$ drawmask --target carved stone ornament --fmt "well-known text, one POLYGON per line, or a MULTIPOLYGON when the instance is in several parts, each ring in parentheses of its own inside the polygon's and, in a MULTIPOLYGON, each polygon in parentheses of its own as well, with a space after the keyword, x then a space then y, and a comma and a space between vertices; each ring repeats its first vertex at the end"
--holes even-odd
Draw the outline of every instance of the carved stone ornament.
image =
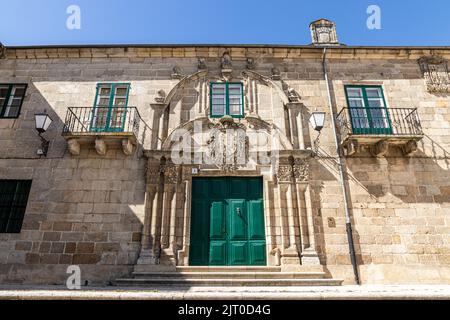
POLYGON ((277 168, 277 174, 276 172, 277 181, 280 183, 292 182, 293 174, 293 166, 289 164, 280 164, 277 168))
POLYGON ((297 182, 304 182, 309 180, 309 170, 310 166, 309 161, 308 161, 304 159, 296 159, 294 160, 293 169, 293 174, 297 182))
POLYGON ((279 69, 275 67, 271 69, 272 76, 271 74, 272 81, 273 80, 281 80, 281 73, 279 69))
POLYGON ((178 180, 178 167, 172 164, 167 164, 162 167, 162 170, 164 174, 165 179, 165 183, 170 184, 176 184, 178 180))
POLYGON ((161 168, 159 164, 149 164, 148 163, 146 172, 147 178, 147 183, 152 184, 157 184, 160 176, 161 170, 161 168))
POLYGON ((221 60, 221 68, 224 69, 232 69, 232 66, 231 57, 228 52, 225 52, 222 57, 221 60))
POLYGON ((182 79, 184 77, 183 74, 182 69, 178 66, 174 66, 172 70, 171 78, 174 79, 182 79))
POLYGON ((312 43, 315 45, 338 45, 339 43, 337 37, 336 30, 336 26, 334 22, 324 19, 320 19, 315 21, 310 24, 311 38, 312 36, 312 43))
POLYGON ((214 165, 215 165, 223 171, 228 172, 237 170, 238 168, 246 165, 249 159, 249 141, 245 131, 245 127, 241 124, 235 123, 231 118, 231 121, 222 121, 216 124, 212 124, 210 127, 210 137, 207 142, 209 154, 209 157, 214 165))
POLYGON ((446 60, 440 57, 436 56, 429 56, 427 57, 423 57, 418 60, 423 76, 426 82, 428 91, 434 93, 450 93, 450 77, 446 60))
POLYGON ((296 91, 296 90, 289 86, 286 82, 282 81, 282 86, 283 90, 287 96, 290 103, 291 102, 299 102, 300 100, 300 96, 296 91))
POLYGON ((207 68, 206 63, 204 58, 199 58, 198 61, 198 70, 207 70, 207 68))
POLYGON ((6 58, 6 48, 0 41, 0 59, 2 59, 6 58))
POLYGON ((247 58, 246 68, 250 70, 254 70, 256 67, 256 62, 254 58, 247 58))
POLYGON ((157 96, 155 97, 155 101, 158 103, 164 103, 166 96, 166 95, 165 91, 161 89, 157 92, 157 96))

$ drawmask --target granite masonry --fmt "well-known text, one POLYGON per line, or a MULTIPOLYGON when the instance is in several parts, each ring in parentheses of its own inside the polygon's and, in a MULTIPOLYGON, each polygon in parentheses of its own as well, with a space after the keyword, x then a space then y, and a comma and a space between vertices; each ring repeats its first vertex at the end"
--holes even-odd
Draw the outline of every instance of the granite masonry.
MULTIPOLYGON (((83 282, 105 284, 143 272, 185 272, 203 270, 190 265, 193 242, 192 226, 194 182, 197 178, 258 177, 262 180, 264 248, 259 254, 264 255, 267 271, 293 275, 319 273, 331 283, 355 284, 346 226, 351 223, 358 276, 363 284, 450 284, 450 81, 446 62, 450 57, 450 47, 355 47, 338 44, 334 23, 321 19, 312 24, 313 44, 298 46, 242 45, 2 47, 0 63, 0 89, 5 87, 4 96, 11 99, 10 84, 27 85, 18 117, 0 118, 0 180, 32 180, 21 231, 14 233, 0 233, 0 283, 63 284, 67 278, 67 266, 80 265, 83 282), (196 127, 207 136, 198 143, 198 154, 213 157, 224 150, 243 150, 245 163, 178 163, 175 158, 180 148, 179 129, 192 140, 196 140, 196 127), (230 116, 214 117, 211 83, 241 84, 241 117, 230 116), (54 120, 43 137, 50 142, 47 157, 37 154, 41 141, 35 129, 35 114, 45 112, 54 120), (219 146, 230 130, 255 131, 268 138, 260 144, 239 135, 230 143, 219 146), (311 114, 325 112, 325 124, 320 134, 309 123, 311 114), (106 111, 107 119, 100 121, 102 106, 121 99, 125 95, 120 111, 106 111), (259 153, 268 155, 277 162, 264 163, 252 158, 259 153), (101 100, 104 87, 107 95, 106 102, 101 100)), ((229 267, 230 274, 250 270, 248 264, 229 267)), ((5 97, 0 103, 4 115, 9 102, 5 97)), ((3 218, 6 222, 8 211, 4 200, 3 218)))

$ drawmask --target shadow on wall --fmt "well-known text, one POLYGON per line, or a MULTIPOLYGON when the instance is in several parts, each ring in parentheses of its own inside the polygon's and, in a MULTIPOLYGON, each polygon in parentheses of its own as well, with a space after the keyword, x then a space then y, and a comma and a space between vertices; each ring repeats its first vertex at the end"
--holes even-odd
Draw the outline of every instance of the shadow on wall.
POLYGON ((121 149, 110 148, 104 156, 99 156, 93 146, 82 146, 80 155, 74 156, 69 154, 66 141, 61 135, 64 124, 63 120, 39 89, 31 81, 28 88, 19 119, 9 120, 0 120, 3 123, 9 121, 11 125, 1 129, 1 136, 8 138, 0 139, 0 143, 7 152, 0 156, 0 179, 33 179, 22 229, 19 234, 0 234, 1 243, 0 264, 2 272, 0 282, 60 284, 64 284, 68 276, 66 270, 69 265, 79 265, 82 272, 82 283, 105 283, 131 272, 140 251, 140 247, 145 190, 145 160, 142 158, 140 148, 130 156, 125 156, 121 149), (40 157, 35 152, 41 145, 35 129, 34 114, 45 110, 53 120, 49 130, 43 136, 50 141, 48 157, 40 157))
POLYGON ((347 165, 358 184, 363 186, 370 196, 374 197, 378 200, 382 197, 391 195, 396 197, 405 203, 450 203, 450 160, 449 153, 426 135, 419 144, 419 150, 413 155, 409 157, 402 155, 400 150, 394 147, 390 149, 389 153, 385 158, 361 157, 351 157, 347 158, 347 165))

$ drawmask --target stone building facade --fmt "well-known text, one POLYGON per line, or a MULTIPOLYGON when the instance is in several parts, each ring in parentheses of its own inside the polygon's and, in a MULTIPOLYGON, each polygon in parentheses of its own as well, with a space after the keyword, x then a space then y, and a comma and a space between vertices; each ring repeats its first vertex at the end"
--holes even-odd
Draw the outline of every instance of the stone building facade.
POLYGON ((214 46, 131 46, 3 47, 0 63, 0 90, 4 96, 0 124, 0 184, 31 180, 21 222, 5 196, 1 204, 3 222, 19 221, 12 233, 6 226, 0 235, 0 283, 64 283, 69 265, 80 265, 83 281, 104 284, 146 272, 176 274, 214 266, 231 274, 255 267, 300 279, 316 275, 329 284, 353 284, 356 272, 362 283, 450 283, 450 105, 448 63, 450 48, 406 47, 353 47, 338 44, 334 24, 324 19, 312 24, 313 44, 301 46, 232 45, 214 46), (35 114, 45 112, 54 120, 43 136, 49 143, 47 156, 36 154, 42 143, 35 130, 35 114), (312 114, 325 113, 325 125, 319 134, 309 123, 312 114), (353 240, 355 262, 349 252, 349 240, 353 240), (19 94, 21 86, 26 86, 22 100, 19 94), (350 224, 352 237, 347 237, 350 224))

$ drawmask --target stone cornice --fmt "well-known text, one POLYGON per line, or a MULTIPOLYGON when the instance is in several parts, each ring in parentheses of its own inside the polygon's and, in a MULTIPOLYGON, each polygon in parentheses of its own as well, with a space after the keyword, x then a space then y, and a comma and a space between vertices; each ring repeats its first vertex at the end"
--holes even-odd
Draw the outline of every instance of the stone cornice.
MULTIPOLYGON (((224 52, 228 52, 233 60, 244 60, 248 58, 269 58, 292 59, 322 59, 322 48, 315 46, 237 46, 233 45, 227 46, 181 46, 90 46, 32 47, 7 47, 7 59, 41 59, 64 58, 221 58, 224 52)), ((427 55, 438 55, 450 60, 450 47, 360 47, 341 46, 327 48, 327 57, 335 59, 408 59, 415 60, 427 55)))

